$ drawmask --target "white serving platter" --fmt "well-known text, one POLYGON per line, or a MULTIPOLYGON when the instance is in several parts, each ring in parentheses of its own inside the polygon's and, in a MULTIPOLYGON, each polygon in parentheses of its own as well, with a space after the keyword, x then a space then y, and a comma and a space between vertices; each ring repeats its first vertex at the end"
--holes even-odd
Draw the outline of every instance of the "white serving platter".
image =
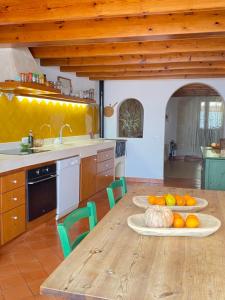
MULTIPOLYGON (((144 214, 138 214, 130 216, 129 216, 127 220, 128 226, 136 232, 142 235, 157 236, 184 236, 201 237, 205 237, 210 235, 217 231, 220 227, 221 225, 221 221, 215 217, 210 215, 200 213, 194 214, 199 218, 200 222, 200 226, 197 228, 152 228, 148 227, 145 225, 144 214)), ((185 213, 180 214, 185 218, 189 214, 185 213)))
MULTIPOLYGON (((196 212, 201 210, 208 206, 208 201, 204 199, 195 197, 195 198, 197 202, 195 206, 167 206, 173 211, 192 212, 196 212)), ((133 199, 132 198, 134 204, 139 207, 146 209, 152 206, 148 201, 148 196, 134 196, 133 199)), ((155 197, 159 197, 161 196, 157 196, 155 197)))

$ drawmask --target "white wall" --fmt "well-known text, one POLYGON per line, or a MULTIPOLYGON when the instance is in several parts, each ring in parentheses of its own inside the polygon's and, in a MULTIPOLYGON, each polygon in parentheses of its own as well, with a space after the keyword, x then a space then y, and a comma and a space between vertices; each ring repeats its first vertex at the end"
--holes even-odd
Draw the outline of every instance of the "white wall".
MULTIPOLYGON (((190 83, 204 83, 210 85, 219 92, 225 100, 225 79, 215 79, 181 80, 171 79, 169 80, 134 80, 130 81, 126 80, 120 81, 105 81, 105 105, 117 102, 119 103, 128 98, 135 98, 142 102, 144 109, 144 135, 143 139, 129 139, 127 145, 126 177, 134 177, 163 179, 164 151, 165 121, 165 114, 167 102, 175 91, 179 88, 190 83)), ((117 115, 118 111, 116 108, 114 115, 110 118, 105 118, 105 129, 106 137, 111 138, 117 137, 117 115)))
MULTIPOLYGON (((98 81, 91 81, 87 78, 83 77, 76 77, 75 73, 64 72, 60 72, 60 71, 59 67, 46 67, 40 66, 41 72, 47 75, 47 80, 52 81, 57 81, 57 76, 65 77, 66 78, 71 79, 72 86, 73 90, 73 94, 74 93, 78 91, 89 90, 87 89, 94 88, 95 90, 95 99, 98 104, 99 98, 99 86, 98 81)), ((39 60, 36 61, 39 63, 39 60)))

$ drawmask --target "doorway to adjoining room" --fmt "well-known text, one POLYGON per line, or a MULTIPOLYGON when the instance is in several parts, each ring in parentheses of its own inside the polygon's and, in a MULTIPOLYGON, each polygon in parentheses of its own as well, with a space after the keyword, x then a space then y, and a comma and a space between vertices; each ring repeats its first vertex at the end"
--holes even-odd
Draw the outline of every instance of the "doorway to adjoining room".
POLYGON ((224 136, 224 102, 222 97, 210 86, 196 83, 184 86, 178 90, 172 95, 167 104, 165 118, 165 139, 164 172, 164 178, 166 183, 175 180, 182 186, 196 188, 200 188, 201 184, 201 147, 206 147, 218 144, 224 136))

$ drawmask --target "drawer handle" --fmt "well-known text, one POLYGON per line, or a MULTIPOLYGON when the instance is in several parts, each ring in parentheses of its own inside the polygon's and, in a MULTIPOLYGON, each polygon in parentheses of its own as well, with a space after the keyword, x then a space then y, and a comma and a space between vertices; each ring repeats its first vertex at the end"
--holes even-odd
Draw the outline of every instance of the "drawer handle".
POLYGON ((19 199, 16 197, 12 197, 13 202, 14 201, 17 201, 19 199))
POLYGON ((18 216, 13 216, 12 218, 13 220, 17 220, 18 218, 18 216))
POLYGON ((12 180, 13 185, 14 184, 18 183, 17 182, 16 178, 15 180, 12 180))
POLYGON ((108 177, 110 175, 106 174, 105 177, 108 177))

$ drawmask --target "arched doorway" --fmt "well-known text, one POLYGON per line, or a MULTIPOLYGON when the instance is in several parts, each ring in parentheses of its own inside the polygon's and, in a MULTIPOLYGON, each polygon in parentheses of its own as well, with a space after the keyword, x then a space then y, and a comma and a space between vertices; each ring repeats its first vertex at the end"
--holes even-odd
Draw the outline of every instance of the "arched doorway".
POLYGON ((165 154, 164 175, 165 181, 178 180, 185 185, 192 187, 199 188, 201 183, 201 147, 205 147, 209 146, 213 143, 219 143, 220 139, 224 137, 224 101, 217 91, 208 85, 196 83, 197 84, 190 84, 180 88, 171 96, 167 104, 165 120, 165 154))

